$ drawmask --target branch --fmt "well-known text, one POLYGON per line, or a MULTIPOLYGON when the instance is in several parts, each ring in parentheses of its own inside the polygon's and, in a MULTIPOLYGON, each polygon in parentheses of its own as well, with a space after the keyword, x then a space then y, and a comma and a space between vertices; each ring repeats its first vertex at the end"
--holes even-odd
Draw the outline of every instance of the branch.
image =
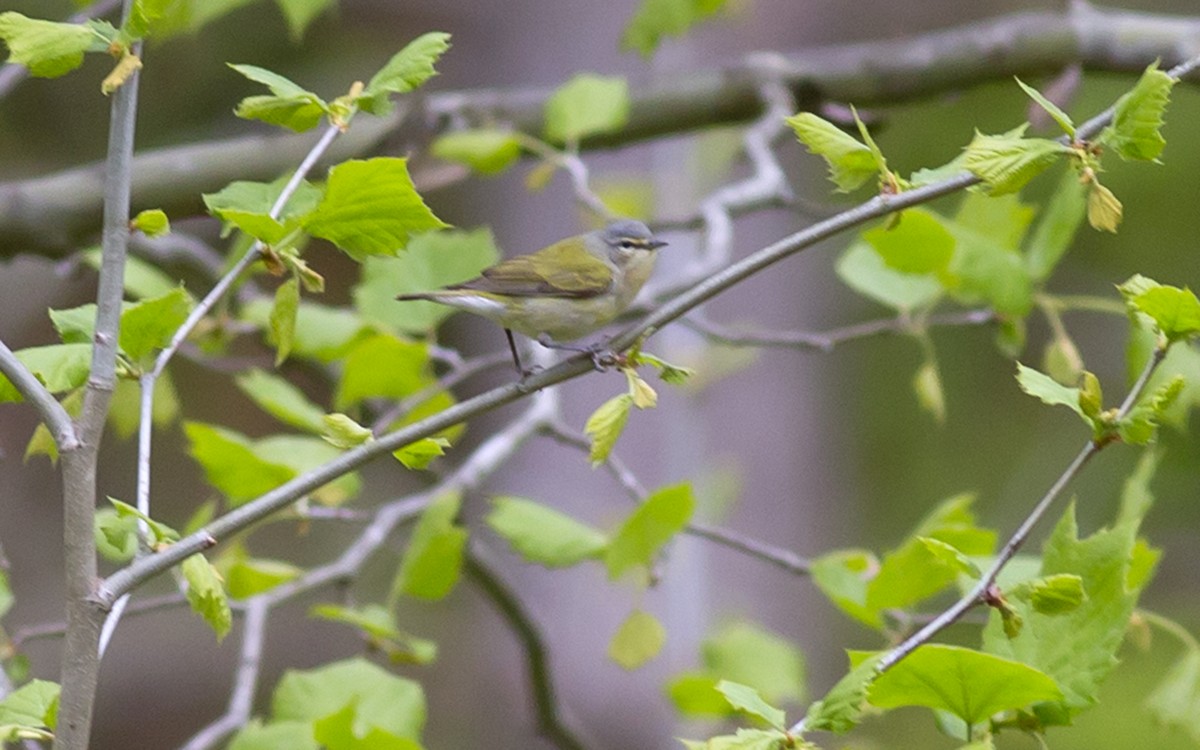
POLYGON ((522 645, 528 664, 528 676, 536 708, 539 730, 552 744, 563 750, 581 750, 586 746, 563 721, 557 704, 553 679, 548 661, 547 649, 536 625, 515 594, 497 575, 493 565, 487 561, 485 551, 481 545, 473 544, 464 560, 464 570, 499 611, 522 645))
MULTIPOLYGON (((421 421, 403 427, 345 453, 322 467, 296 478, 235 509, 163 551, 131 563, 102 582, 97 593, 97 603, 104 608, 142 582, 165 571, 192 554, 209 548, 221 539, 285 507, 314 490, 378 456, 549 387, 595 370, 590 352, 565 359, 557 365, 466 400, 421 421)), ((802 250, 862 223, 976 185, 980 180, 970 173, 964 173, 896 195, 877 196, 862 204, 798 232, 755 253, 694 285, 609 341, 612 351, 623 351, 665 325, 746 278, 802 250)), ((1077 128, 1078 138, 1089 138, 1109 123, 1114 109, 1110 108, 1077 128)), ((1200 64, 1200 56, 1168 72, 1174 76, 1184 75, 1200 64)))
POLYGON ((20 361, 4 342, 0 340, 0 372, 10 381, 20 394, 36 408, 43 422, 45 422, 60 452, 75 450, 80 445, 72 419, 58 400, 54 397, 28 368, 20 361))
MULTIPOLYGON (((1090 439, 1059 476, 1018 527, 997 555, 994 562, 970 591, 908 638, 881 657, 868 684, 901 661, 922 645, 929 642, 937 633, 958 621, 972 608, 987 601, 993 592, 997 578, 1027 540, 1033 530, 1068 484, 1074 479, 1089 460, 1113 441, 1098 441, 1090 439)), ((1116 419, 1120 420, 1128 414, 1142 394, 1152 374, 1166 357, 1166 346, 1156 348, 1117 412, 1116 419)), ((806 731, 803 719, 789 730, 796 735, 806 731)))
MULTIPOLYGON (((1195 48, 1200 35, 1200 18, 1097 9, 1075 3, 1070 11, 1017 13, 903 39, 812 48, 788 56, 778 71, 789 91, 806 110, 828 101, 875 105, 912 101, 990 81, 1054 73, 1074 63, 1089 71, 1137 73, 1157 58, 1170 65, 1195 48)), ((289 168, 307 151, 309 140, 302 134, 245 137, 150 151, 138 157, 133 195, 136 208, 159 207, 175 217, 203 212, 199 196, 235 180, 271 180, 289 168)), ((685 73, 632 91, 630 119, 620 131, 584 140, 582 148, 612 147, 659 136, 754 119, 765 109, 759 95, 761 60, 753 59, 721 69, 685 73)), ((32 252, 59 258, 97 230, 102 166, 89 165, 30 180, 0 184, 0 258, 32 252)), ((548 88, 446 92, 425 99, 431 126, 399 114, 358 125, 329 161, 375 152, 403 126, 418 143, 445 129, 451 120, 508 123, 532 136, 540 134, 548 88)), ((431 188, 432 175, 417 170, 416 184, 424 192, 431 188)))

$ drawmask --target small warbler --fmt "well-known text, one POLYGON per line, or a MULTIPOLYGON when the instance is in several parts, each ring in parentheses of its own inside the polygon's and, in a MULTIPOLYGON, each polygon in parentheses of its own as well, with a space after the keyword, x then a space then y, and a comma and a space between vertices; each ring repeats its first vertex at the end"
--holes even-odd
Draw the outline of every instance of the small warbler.
POLYGON ((586 351, 591 349, 563 345, 606 326, 630 305, 652 271, 656 250, 668 243, 656 238, 643 222, 625 219, 613 221, 601 229, 564 239, 534 253, 510 258, 483 270, 477 278, 429 292, 398 295, 397 300, 427 300, 464 310, 493 320, 504 328, 517 371, 525 375, 511 331, 517 331, 548 347, 586 351))

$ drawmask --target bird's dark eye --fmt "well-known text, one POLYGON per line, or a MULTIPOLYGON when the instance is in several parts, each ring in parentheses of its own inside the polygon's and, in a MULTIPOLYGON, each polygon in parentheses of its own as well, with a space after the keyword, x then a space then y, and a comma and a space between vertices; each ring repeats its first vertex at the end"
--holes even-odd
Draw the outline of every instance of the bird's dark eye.
POLYGON ((627 250, 632 249, 639 246, 638 243, 628 239, 623 239, 619 244, 621 248, 627 250))

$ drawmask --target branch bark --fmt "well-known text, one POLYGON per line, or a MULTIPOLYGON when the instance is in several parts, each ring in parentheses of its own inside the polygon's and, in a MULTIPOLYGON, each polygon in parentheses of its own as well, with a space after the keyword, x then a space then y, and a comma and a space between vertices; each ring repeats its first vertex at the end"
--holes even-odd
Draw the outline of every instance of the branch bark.
MULTIPOLYGON (((1167 66, 1200 52, 1200 16, 1176 16, 1096 9, 1077 2, 1069 11, 1019 13, 903 39, 830 46, 805 50, 768 64, 756 57, 719 69, 689 73, 633 90, 629 122, 620 131, 583 141, 582 148, 611 147, 662 135, 751 120, 764 109, 758 89, 765 63, 780 75, 802 109, 811 109, 826 101, 881 105, 914 100, 1016 75, 1025 77, 1054 73, 1073 63, 1089 71, 1135 73, 1158 58, 1167 66)), ((177 217, 201 212, 200 193, 218 189, 233 180, 271 180, 299 161, 310 145, 310 137, 303 134, 244 137, 149 151, 136 158, 133 204, 136 209, 158 207, 177 217)), ((98 229, 103 165, 93 164, 23 181, 0 184, 0 259, 26 252, 61 258, 98 229)), ((508 123, 529 134, 540 134, 547 88, 447 92, 426 97, 423 105, 430 118, 405 118, 402 110, 391 116, 359 123, 329 156, 329 162, 376 152, 404 126, 407 138, 419 142, 449 128, 451 119, 508 123)), ((415 169, 418 187, 426 192, 437 179, 432 170, 415 169)))

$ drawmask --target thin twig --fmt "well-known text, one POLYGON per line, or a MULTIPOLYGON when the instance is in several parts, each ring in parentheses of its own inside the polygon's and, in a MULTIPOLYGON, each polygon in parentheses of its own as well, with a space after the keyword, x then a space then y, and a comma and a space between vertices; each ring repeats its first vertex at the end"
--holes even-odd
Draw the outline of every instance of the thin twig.
POLYGON ((46 424, 60 452, 73 450, 78 447, 78 439, 72 419, 65 409, 37 378, 16 356, 3 341, 0 341, 0 373, 7 377, 20 394, 36 408, 41 418, 46 424))
POLYGON ((515 593, 501 580, 482 545, 472 544, 464 561, 464 571, 476 584, 503 616, 510 630, 516 635, 525 653, 529 682, 535 704, 539 731, 549 741, 561 750, 583 750, 586 746, 566 724, 556 698, 554 682, 546 646, 532 616, 527 612, 515 593))

